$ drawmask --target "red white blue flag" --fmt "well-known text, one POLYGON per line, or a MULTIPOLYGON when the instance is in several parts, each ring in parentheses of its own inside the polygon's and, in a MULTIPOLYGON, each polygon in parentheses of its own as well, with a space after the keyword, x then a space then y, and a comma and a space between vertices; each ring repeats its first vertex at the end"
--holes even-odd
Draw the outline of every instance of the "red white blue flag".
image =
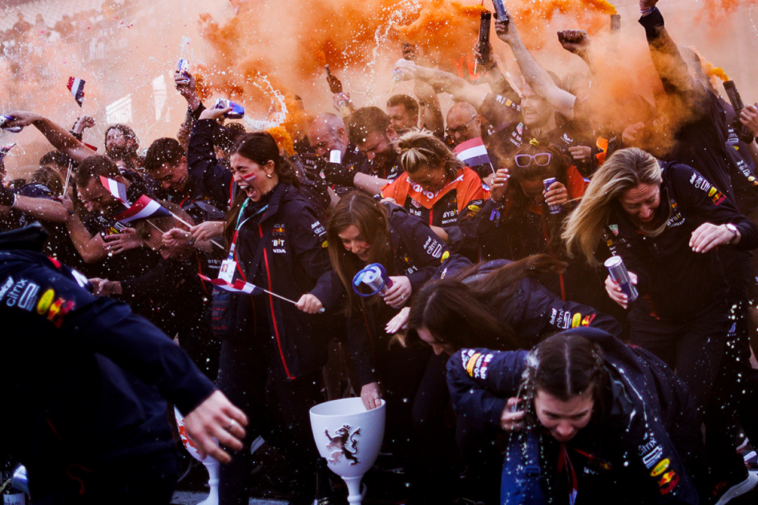
POLYGON ((244 281, 240 279, 236 280, 234 283, 230 283, 222 279, 212 279, 201 274, 198 274, 201 279, 212 284, 220 289, 231 292, 255 295, 264 291, 255 285, 244 281))
POLYGON ((143 194, 135 203, 130 206, 127 210, 116 216, 116 219, 122 223, 128 223, 132 221, 143 219, 171 216, 171 212, 169 211, 154 200, 143 194))
POLYGON ((127 197, 125 185, 115 180, 107 178, 103 176, 99 176, 99 178, 104 187, 108 190, 111 195, 122 203, 127 204, 127 197))
POLYGON ((84 93, 84 89, 85 81, 81 79, 70 76, 67 87, 73 96, 80 107, 82 107, 83 103, 84 93))
POLYGON ((458 145, 454 150, 454 154, 469 167, 473 167, 492 163, 490 159, 482 138, 478 137, 464 142, 458 145))

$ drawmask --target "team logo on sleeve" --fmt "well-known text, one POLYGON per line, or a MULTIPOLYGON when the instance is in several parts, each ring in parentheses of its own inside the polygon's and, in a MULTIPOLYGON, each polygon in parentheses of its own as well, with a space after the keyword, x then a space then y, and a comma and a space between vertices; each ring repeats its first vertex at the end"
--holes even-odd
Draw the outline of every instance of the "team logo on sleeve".
POLYGON ((7 292, 6 302, 6 306, 11 307, 17 307, 20 309, 27 311, 31 311, 34 307, 37 301, 37 296, 40 286, 26 279, 21 279, 10 287, 7 292))
POLYGON ((486 379, 488 366, 494 356, 492 353, 482 354, 477 352, 469 351, 474 353, 469 356, 464 365, 467 373, 470 377, 477 379, 486 379))

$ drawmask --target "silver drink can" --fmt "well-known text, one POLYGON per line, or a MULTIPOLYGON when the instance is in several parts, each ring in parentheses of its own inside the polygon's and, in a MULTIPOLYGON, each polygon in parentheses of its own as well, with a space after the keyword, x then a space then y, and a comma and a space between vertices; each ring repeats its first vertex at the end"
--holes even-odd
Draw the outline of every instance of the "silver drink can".
MULTIPOLYGON (((559 214, 562 210, 562 205, 550 205, 549 210, 550 214, 559 214)), ((546 192, 552 184, 558 180, 555 178, 550 178, 542 180, 545 188, 546 192)))
POLYGON ((621 257, 617 256, 613 256, 605 261, 604 265, 608 270, 611 277, 620 287, 627 296, 630 303, 639 297, 636 287, 631 283, 628 271, 625 266, 621 257))

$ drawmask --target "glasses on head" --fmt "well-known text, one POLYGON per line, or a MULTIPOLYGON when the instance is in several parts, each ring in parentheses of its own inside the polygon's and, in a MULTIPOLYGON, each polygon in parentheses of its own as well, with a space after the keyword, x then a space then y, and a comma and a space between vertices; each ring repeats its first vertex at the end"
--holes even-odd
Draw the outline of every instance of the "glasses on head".
POLYGON ((539 153, 534 155, 524 154, 519 154, 514 157, 515 164, 519 167, 526 167, 530 166, 533 162, 538 166, 547 166, 550 162, 552 158, 552 153, 539 153))
POLYGON ((467 129, 470 123, 474 121, 477 117, 475 114, 468 122, 463 125, 453 128, 447 127, 445 130, 448 135, 451 136, 455 134, 464 134, 467 129))

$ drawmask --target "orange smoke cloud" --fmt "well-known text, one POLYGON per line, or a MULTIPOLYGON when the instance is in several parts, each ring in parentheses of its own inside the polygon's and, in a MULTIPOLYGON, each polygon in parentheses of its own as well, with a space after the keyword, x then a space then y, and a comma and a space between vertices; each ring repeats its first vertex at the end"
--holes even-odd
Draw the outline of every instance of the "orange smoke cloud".
MULTIPOLYGON (((464 55, 470 55, 478 35, 480 13, 487 7, 474 0, 369 0, 362 2, 343 0, 315 0, 308 2, 285 0, 278 2, 256 3, 255 8, 244 8, 226 23, 221 23, 208 13, 200 17, 202 35, 208 46, 209 55, 200 71, 201 93, 204 98, 217 94, 239 99, 256 117, 267 118, 286 109, 288 116, 297 115, 296 109, 285 105, 296 93, 311 103, 316 102, 323 108, 331 108, 331 102, 323 68, 327 63, 354 96, 360 91, 362 102, 375 102, 389 85, 390 65, 401 56, 400 46, 403 41, 416 45, 427 60, 447 69, 464 55), (280 92, 287 100, 274 99, 272 91, 280 92)), ((617 12, 606 0, 521 0, 508 3, 528 44, 543 42, 548 35, 544 25, 556 15, 573 18, 592 34, 608 28, 608 14, 617 12)), ((286 126, 293 138, 303 135, 302 118, 287 118, 286 126)))

